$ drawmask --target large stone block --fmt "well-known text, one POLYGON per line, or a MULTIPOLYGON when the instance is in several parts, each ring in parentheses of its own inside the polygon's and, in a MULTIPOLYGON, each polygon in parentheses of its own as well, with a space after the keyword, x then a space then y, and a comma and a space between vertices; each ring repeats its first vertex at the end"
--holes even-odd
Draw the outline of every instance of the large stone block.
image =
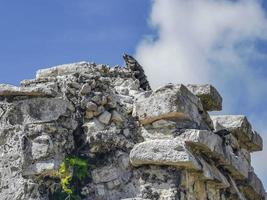
POLYGON ((209 154, 211 153, 217 157, 220 157, 224 155, 223 145, 223 141, 221 137, 217 135, 210 131, 206 130, 187 129, 187 130, 177 137, 178 138, 186 143, 186 144, 194 149, 196 148, 207 154, 209 154))
POLYGON ((3 96, 26 96, 35 97, 39 97, 52 96, 50 97, 56 96, 56 92, 51 89, 52 88, 44 87, 36 87, 38 86, 32 87, 17 87, 12 85, 6 84, 0 84, 0 97, 3 96))
POLYGON ((211 85, 207 84, 202 85, 190 84, 186 85, 186 86, 192 93, 200 98, 204 108, 207 111, 218 111, 222 110, 222 98, 218 91, 211 85))
POLYGON ((72 109, 72 105, 66 101, 61 99, 41 98, 31 98, 33 99, 28 99, 24 100, 16 101, 12 104, 11 104, 2 117, 6 119, 5 122, 10 125, 23 124, 35 123, 55 121, 56 120, 61 116, 68 116, 70 113, 70 109, 72 109))
POLYGON ((217 164, 221 165, 221 166, 229 171, 234 178, 239 179, 244 179, 248 177, 248 173, 250 169, 250 164, 248 160, 244 156, 235 154, 231 146, 223 144, 223 139, 219 136, 210 131, 202 130, 189 129, 176 138, 180 140, 180 141, 184 141, 191 151, 196 152, 200 151, 201 152, 212 159, 217 161, 217 164))
POLYGON ((142 124, 149 124, 161 119, 178 120, 185 120, 193 122, 200 126, 204 124, 201 114, 203 112, 203 108, 199 98, 194 95, 183 85, 174 85, 170 84, 156 90, 152 92, 146 92, 139 96, 136 101, 134 107, 133 115, 138 116, 142 124))
POLYGON ((38 70, 36 76, 37 79, 49 77, 55 77, 59 76, 66 75, 79 72, 90 72, 90 63, 86 62, 79 62, 77 63, 65 64, 57 66, 50 68, 38 70))
POLYGON ((152 165, 167 165, 190 169, 200 170, 201 168, 199 164, 195 159, 191 153, 186 149, 182 143, 177 140, 153 140, 140 143, 134 146, 130 153, 130 160, 133 166, 148 165, 148 164, 152 165))
POLYGON ((236 137, 238 141, 240 146, 245 148, 249 150, 250 152, 257 151, 261 151, 262 149, 263 143, 262 139, 259 134, 252 129, 251 125, 245 116, 241 115, 222 115, 218 116, 211 116, 211 118, 213 122, 215 130, 216 131, 226 130, 230 132, 236 137))

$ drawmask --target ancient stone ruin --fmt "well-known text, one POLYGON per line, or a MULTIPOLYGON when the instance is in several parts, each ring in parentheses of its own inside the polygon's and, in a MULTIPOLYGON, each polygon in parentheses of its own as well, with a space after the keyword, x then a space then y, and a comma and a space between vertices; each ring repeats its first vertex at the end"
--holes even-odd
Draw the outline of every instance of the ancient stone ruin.
POLYGON ((259 134, 254 130, 245 116, 239 115, 230 115, 210 116, 208 111, 218 111, 222 109, 222 97, 212 85, 195 85, 169 84, 155 90, 151 90, 143 69, 127 56, 127 66, 123 68, 84 62, 63 65, 38 71, 35 79, 22 81, 20 87, 4 84, 0 86, 0 200, 9 200, 85 199, 90 200, 227 200, 265 200, 265 191, 262 183, 255 173, 251 164, 251 153, 262 150, 262 140, 259 134), (75 167, 74 159, 78 166, 88 166, 85 179, 79 173, 80 168, 75 167), (68 157, 74 158, 68 166, 63 165, 68 157))

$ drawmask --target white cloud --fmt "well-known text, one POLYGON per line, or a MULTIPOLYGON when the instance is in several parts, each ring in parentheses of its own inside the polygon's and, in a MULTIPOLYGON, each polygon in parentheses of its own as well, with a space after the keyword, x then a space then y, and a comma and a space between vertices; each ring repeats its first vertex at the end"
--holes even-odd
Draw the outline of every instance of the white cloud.
MULTIPOLYGON (((263 116, 267 116, 267 99, 267 92, 266 88, 267 82, 267 56, 258 50, 257 42, 267 42, 267 21, 266 14, 259 0, 152 0, 152 8, 149 21, 150 25, 157 32, 156 36, 145 36, 137 47, 136 57, 144 67, 146 73, 153 88, 160 86, 169 82, 178 83, 211 83, 216 86, 224 98, 224 112, 229 113, 234 113, 243 112, 248 114, 257 109, 249 118, 258 124, 263 123, 263 116)), ((259 169, 266 169, 267 164, 261 163, 257 161, 255 168, 263 177, 263 174, 267 177, 267 170, 263 172, 259 169)), ((267 156, 267 150, 263 154, 267 156)))

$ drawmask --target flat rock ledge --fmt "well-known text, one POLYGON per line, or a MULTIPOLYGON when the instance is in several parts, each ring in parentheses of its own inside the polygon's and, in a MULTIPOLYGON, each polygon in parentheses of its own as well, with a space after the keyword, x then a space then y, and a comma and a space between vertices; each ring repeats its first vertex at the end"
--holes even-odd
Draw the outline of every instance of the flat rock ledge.
POLYGON ((56 95, 55 91, 52 90, 47 87, 17 87, 12 85, 6 84, 0 84, 0 97, 15 96, 24 96, 41 97, 47 97, 51 96, 52 97, 56 95))
POLYGON ((183 168, 190 169, 200 170, 201 168, 199 164, 191 154, 184 146, 181 142, 173 140, 153 140, 138 144, 132 149, 130 155, 130 160, 133 166, 148 165, 148 164, 155 165, 163 165, 174 166, 183 168))

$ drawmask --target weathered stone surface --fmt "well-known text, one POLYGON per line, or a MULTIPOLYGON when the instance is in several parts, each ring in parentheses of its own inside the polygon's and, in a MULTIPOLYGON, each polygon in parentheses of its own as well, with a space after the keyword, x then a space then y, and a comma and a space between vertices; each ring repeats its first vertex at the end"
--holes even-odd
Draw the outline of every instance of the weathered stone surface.
POLYGON ((210 131, 205 130, 187 129, 185 132, 178 136, 178 138, 185 142, 185 143, 193 148, 197 148, 203 151, 214 154, 214 155, 219 157, 224 155, 223 144, 222 138, 210 131))
POLYGON ((43 158, 47 156, 53 147, 53 143, 52 140, 49 135, 41 135, 33 140, 32 145, 32 158, 36 160, 37 159, 43 158))
POLYGON ((253 171, 252 170, 249 174, 249 176, 246 182, 241 182, 239 183, 239 187, 244 194, 248 199, 264 199, 265 197, 265 191, 263 185, 261 181, 253 171))
POLYGON ((134 108, 134 115, 138 116, 142 124, 149 124, 161 119, 178 120, 188 120, 200 126, 204 123, 201 115, 199 111, 203 110, 202 105, 199 99, 190 92, 185 86, 181 85, 174 85, 170 84, 151 92, 146 92, 141 95, 137 97, 134 108))
POLYGON ((22 81, 22 88, 8 85, 0 85, 0 200, 39 200, 60 199, 57 193, 63 190, 60 186, 59 167, 67 156, 78 157, 88 162, 88 178, 82 179, 73 188, 78 168, 71 170, 74 178, 70 183, 75 193, 83 199, 94 200, 117 200, 121 199, 138 200, 232 200, 236 199, 249 200, 263 200, 265 192, 261 182, 254 173, 251 164, 251 152, 262 149, 262 139, 251 127, 246 118, 242 116, 223 118, 218 117, 212 121, 207 111, 221 110, 221 98, 217 91, 210 85, 191 85, 187 86, 170 84, 153 91, 144 91, 149 89, 145 74, 141 68, 136 68, 137 62, 130 58, 125 69, 117 66, 111 68, 106 65, 99 65, 85 62, 68 64, 38 71, 36 79, 22 81))
POLYGON ((228 170, 234 178, 243 179, 248 178, 248 174, 250 169, 250 165, 249 161, 244 158, 246 157, 235 155, 233 150, 230 146, 223 144, 223 139, 210 131, 203 130, 199 130, 191 129, 192 130, 187 130, 178 137, 180 139, 184 141, 194 151, 200 151, 210 157, 216 160, 218 164, 222 165, 222 167, 228 170))
POLYGON ((10 96, 24 96, 37 97, 41 97, 52 96, 50 97, 56 96, 56 92, 51 89, 52 88, 44 87, 17 87, 12 85, 4 84, 0 84, 0 97, 3 96, 5 97, 10 96))
POLYGON ((112 114, 111 122, 112 121, 116 123, 120 123, 123 122, 123 117, 122 119, 121 113, 120 115, 117 111, 113 110, 115 111, 112 111, 111 115, 112 114))
POLYGON ((239 142, 240 146, 242 146, 252 152, 255 151, 261 151, 262 149, 263 141, 262 143, 262 138, 254 131, 252 129, 251 125, 245 116, 241 115, 221 115, 219 116, 211 116, 214 125, 215 131, 217 131, 226 130, 230 132, 236 137, 239 142))
POLYGON ((88 84, 84 84, 81 89, 80 92, 81 95, 85 95, 89 93, 89 91, 90 93, 92 89, 90 85, 87 83, 88 84))
POLYGON ((90 72, 90 63, 84 62, 81 62, 77 63, 65 64, 57 66, 51 68, 38 70, 36 76, 37 79, 49 77, 53 77, 66 75, 79 72, 90 72))
POLYGON ((109 124, 111 117, 111 113, 110 113, 107 111, 103 112, 98 118, 98 120, 104 124, 107 124, 105 125, 109 124))
POLYGON ((87 111, 97 111, 97 107, 98 108, 96 104, 95 103, 90 101, 90 102, 87 103, 86 106, 87 111))
POLYGON ((109 167, 105 167, 101 169, 97 169, 92 171, 92 176, 93 182, 97 184, 100 183, 109 182, 114 180, 118 178, 119 176, 118 168, 117 168, 113 166, 107 166, 109 167))
POLYGON ((200 169, 200 166, 190 152, 186 150, 182 143, 177 140, 151 140, 153 141, 149 141, 138 144, 131 150, 130 156, 130 160, 132 164, 132 165, 137 166, 150 164, 153 165, 167 165, 179 167, 189 169, 193 169, 197 170, 200 169))
POLYGON ((222 110, 222 98, 219 93, 212 85, 207 84, 203 85, 189 84, 185 86, 194 94, 200 98, 204 109, 207 111, 218 111, 222 110))
POLYGON ((7 121, 6 120, 6 124, 14 125, 19 124, 26 124, 30 123, 47 122, 57 120, 60 116, 64 116, 68 115, 68 112, 70 112, 71 106, 69 103, 61 99, 41 98, 32 98, 34 99, 29 99, 17 101, 13 103, 10 107, 5 113, 3 117, 5 117, 7 121))
POLYGON ((230 186, 230 185, 227 179, 215 166, 215 165, 207 163, 204 159, 203 159, 199 157, 200 158, 198 158, 202 166, 203 174, 203 179, 214 182, 214 183, 217 187, 226 188, 230 186))
POLYGON ((24 176, 41 175, 49 175, 53 176, 54 173, 56 173, 59 167, 60 163, 60 161, 62 162, 62 160, 44 160, 46 161, 39 161, 29 166, 27 167, 29 168, 24 169, 23 174, 24 176))
POLYGON ((85 130, 85 132, 89 132, 91 133, 104 130, 104 124, 103 124, 99 121, 97 119, 93 119, 93 120, 84 124, 83 126, 85 130))

